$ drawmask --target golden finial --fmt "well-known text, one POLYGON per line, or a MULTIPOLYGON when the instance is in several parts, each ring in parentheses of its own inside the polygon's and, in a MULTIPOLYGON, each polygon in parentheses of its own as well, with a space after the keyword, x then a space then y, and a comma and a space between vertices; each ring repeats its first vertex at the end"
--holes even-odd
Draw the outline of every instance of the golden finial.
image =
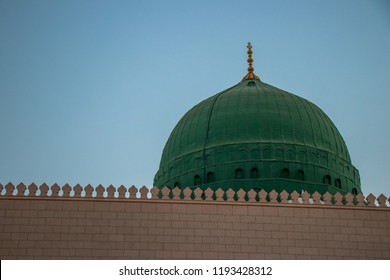
POLYGON ((254 69, 252 65, 253 61, 252 54, 252 46, 250 42, 249 41, 247 45, 248 51, 247 50, 248 57, 247 61, 249 65, 248 70, 248 74, 242 79, 244 80, 255 79, 260 80, 260 78, 253 73, 254 69))

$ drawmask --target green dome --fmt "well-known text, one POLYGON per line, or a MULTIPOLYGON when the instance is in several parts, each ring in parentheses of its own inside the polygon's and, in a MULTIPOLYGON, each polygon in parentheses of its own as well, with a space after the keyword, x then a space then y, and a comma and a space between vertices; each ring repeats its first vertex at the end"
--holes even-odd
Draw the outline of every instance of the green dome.
POLYGON ((201 102, 186 113, 173 130, 164 148, 159 168, 154 180, 154 185, 160 188, 165 186, 182 188, 198 186, 204 189, 210 187, 215 190, 219 188, 226 190, 230 188, 237 190, 241 188, 247 191, 251 189, 270 191, 274 189, 279 192, 284 190, 288 192, 305 190, 310 193, 319 192, 361 193, 359 172, 352 164, 346 144, 336 127, 325 113, 314 104, 305 99, 252 78, 240 83, 201 102))

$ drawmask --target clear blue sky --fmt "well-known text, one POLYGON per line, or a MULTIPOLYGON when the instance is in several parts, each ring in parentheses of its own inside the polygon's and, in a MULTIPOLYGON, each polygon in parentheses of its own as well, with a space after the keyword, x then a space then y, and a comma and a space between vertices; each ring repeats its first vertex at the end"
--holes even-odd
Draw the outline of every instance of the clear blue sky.
POLYGON ((246 73, 246 42, 252 41, 255 72, 265 82, 308 99, 318 105, 334 122, 346 141, 353 163, 360 171, 363 192, 390 195, 390 5, 386 0, 358 1, 199 1, 44 1, 0 0, 0 183, 30 183, 98 185, 151 186, 165 142, 173 128, 185 112, 198 102, 239 82, 246 73))

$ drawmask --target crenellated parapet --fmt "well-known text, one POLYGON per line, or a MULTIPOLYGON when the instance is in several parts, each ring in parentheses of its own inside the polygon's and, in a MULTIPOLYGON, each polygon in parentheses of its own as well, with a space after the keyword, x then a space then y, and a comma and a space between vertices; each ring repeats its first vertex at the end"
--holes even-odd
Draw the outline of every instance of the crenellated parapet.
POLYGON ((34 183, 27 186, 22 183, 16 185, 9 183, 4 186, 0 183, 0 189, 1 197, 12 197, 35 198, 82 198, 86 199, 90 198, 97 199, 150 199, 150 190, 145 186, 138 188, 134 186, 127 188, 123 185, 117 188, 112 185, 105 187, 101 185, 94 187, 89 184, 84 187, 78 184, 73 186, 66 184, 60 187, 57 183, 50 186, 44 183, 39 186, 34 183))
POLYGON ((229 188, 226 192, 220 188, 215 191, 210 188, 203 190, 200 188, 171 188, 165 187, 161 189, 155 187, 150 189, 145 186, 139 188, 132 186, 129 188, 122 185, 117 188, 112 185, 105 187, 101 185, 95 187, 89 184, 84 187, 78 184, 73 186, 66 184, 62 186, 55 184, 49 186, 45 183, 39 186, 33 183, 27 186, 22 183, 16 185, 9 183, 5 185, 0 184, 1 198, 11 198, 9 197, 28 199, 26 198, 57 199, 96 199, 147 200, 178 201, 188 201, 210 203, 216 202, 241 203, 278 204, 312 205, 345 206, 370 207, 390 208, 390 198, 382 194, 376 197, 372 194, 365 196, 362 194, 354 195, 350 193, 344 195, 337 193, 333 195, 327 192, 322 195, 316 191, 312 194, 305 192, 299 193, 295 191, 291 193, 284 191, 279 193, 274 190, 268 193, 263 190, 256 192, 253 189, 247 192, 242 189, 235 191, 229 188))

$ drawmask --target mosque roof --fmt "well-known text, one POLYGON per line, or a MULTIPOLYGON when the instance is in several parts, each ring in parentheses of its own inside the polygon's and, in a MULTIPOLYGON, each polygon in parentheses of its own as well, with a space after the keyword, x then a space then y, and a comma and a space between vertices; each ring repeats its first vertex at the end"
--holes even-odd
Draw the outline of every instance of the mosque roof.
POLYGON ((154 184, 159 187, 190 187, 195 186, 216 188, 255 189, 297 191, 306 190, 310 192, 360 192, 360 178, 357 169, 353 167, 347 147, 339 131, 327 115, 313 103, 303 98, 263 82, 253 72, 252 46, 248 43, 248 74, 236 85, 210 97, 196 105, 185 114, 173 130, 163 150, 159 170, 156 175, 154 184))

